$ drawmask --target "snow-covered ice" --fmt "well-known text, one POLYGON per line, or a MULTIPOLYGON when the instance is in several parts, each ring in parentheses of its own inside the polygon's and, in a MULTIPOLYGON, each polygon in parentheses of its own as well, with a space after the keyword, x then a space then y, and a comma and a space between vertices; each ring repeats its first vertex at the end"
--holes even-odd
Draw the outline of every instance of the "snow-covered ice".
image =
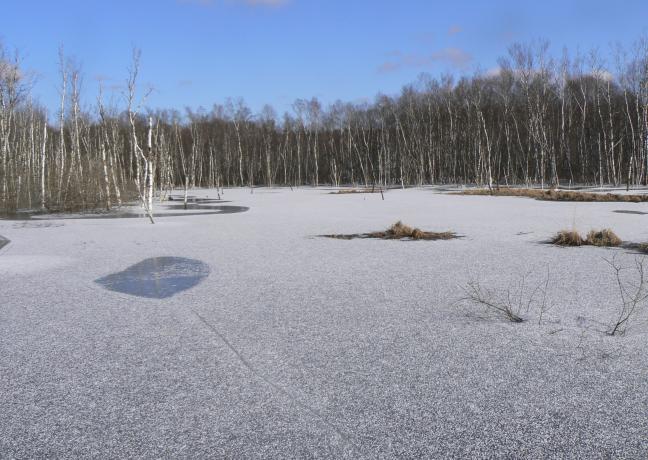
MULTIPOLYGON (((62 219, 58 216, 23 222, 0 220, 0 233, 11 242, 0 250, 0 457, 294 457, 369 458, 383 457, 640 458, 648 457, 648 311, 642 312, 624 337, 608 337, 602 332, 614 316, 619 301, 614 276, 604 257, 629 266, 639 256, 629 249, 557 248, 543 242, 563 228, 612 228, 624 241, 648 242, 648 215, 648 204, 543 202, 522 198, 447 195, 434 188, 390 190, 382 201, 380 194, 329 195, 327 189, 299 189, 226 189, 223 198, 232 206, 248 207, 247 212, 165 217, 150 225, 146 219, 62 219), (95 281, 157 256, 202 260, 211 272, 194 286, 165 299, 145 298, 107 290, 95 281), (550 272, 548 299, 553 306, 539 326, 537 311, 523 312, 525 323, 512 324, 457 305, 469 280, 500 291, 515 285, 525 273, 533 286, 550 272), (334 240, 315 235, 381 230, 398 220, 428 231, 455 231, 463 238, 445 241, 334 240)), ((195 190, 196 197, 217 197, 214 190, 195 190)))

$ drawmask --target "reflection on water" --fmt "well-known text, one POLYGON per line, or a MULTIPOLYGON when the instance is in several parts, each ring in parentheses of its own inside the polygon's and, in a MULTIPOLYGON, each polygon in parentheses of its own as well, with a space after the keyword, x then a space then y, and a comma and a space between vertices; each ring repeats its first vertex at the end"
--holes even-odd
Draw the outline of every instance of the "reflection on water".
MULTIPOLYGON (((206 210, 203 212, 153 212, 154 218, 193 216, 197 216, 221 214, 231 214, 249 211, 249 207, 224 205, 222 206, 193 206, 186 209, 189 210, 206 210)), ((124 218, 143 218, 148 216, 143 212, 135 212, 122 211, 120 212, 115 212, 99 214, 88 214, 73 216, 55 217, 58 219, 101 219, 124 218)), ((176 211, 181 211, 185 209, 183 205, 174 206, 168 205, 164 208, 176 211)))
MULTIPOLYGON (((128 218, 144 218, 148 216, 140 209, 138 210, 122 210, 106 212, 83 213, 73 214, 43 214, 24 212, 13 214, 7 217, 8 220, 21 221, 34 220, 38 220, 42 221, 52 219, 58 220, 77 219, 105 219, 128 218)), ((160 212, 153 212, 154 218, 213 215, 218 214, 230 214, 246 212, 250 209, 244 206, 222 205, 203 205, 196 203, 188 204, 186 210, 195 211, 200 211, 204 210, 204 212, 186 212, 183 204, 174 204, 163 205, 160 212), (169 210, 175 212, 164 212, 164 210, 169 210)), ((223 201, 214 200, 217 202, 223 203, 223 201)))
MULTIPOLYGON (((228 202, 215 198, 200 198, 193 196, 187 196, 187 203, 221 203, 228 202)), ((170 195, 167 199, 171 202, 179 202, 184 203, 184 197, 175 195, 170 195)))
POLYGON ((210 274, 210 267, 202 261, 178 257, 156 257, 146 259, 119 272, 94 280, 99 284, 109 290, 136 296, 154 299, 164 299, 195 286, 210 274))

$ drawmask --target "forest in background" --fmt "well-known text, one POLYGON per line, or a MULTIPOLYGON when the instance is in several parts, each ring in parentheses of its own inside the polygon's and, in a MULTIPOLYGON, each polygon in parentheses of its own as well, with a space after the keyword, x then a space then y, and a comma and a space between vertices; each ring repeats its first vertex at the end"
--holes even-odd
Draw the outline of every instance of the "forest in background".
POLYGON ((532 185, 547 187, 582 184, 638 186, 648 184, 648 40, 644 37, 628 50, 617 47, 607 60, 595 51, 572 56, 565 50, 560 58, 550 56, 548 43, 541 41, 511 46, 496 71, 478 72, 464 77, 422 75, 416 83, 404 87, 398 96, 378 95, 372 103, 335 103, 325 108, 316 98, 295 100, 291 112, 280 116, 268 105, 255 115, 240 98, 208 110, 152 110, 145 105, 150 90, 137 87, 141 53, 135 49, 119 104, 105 104, 103 88, 99 84, 96 101, 80 101, 80 67, 60 53, 60 106, 56 114, 49 113, 31 96, 32 80, 18 57, 0 46, 0 214, 27 208, 48 211, 107 209, 139 197, 147 210, 152 210, 154 196, 178 187, 285 186, 313 185, 418 186, 427 184, 532 185))

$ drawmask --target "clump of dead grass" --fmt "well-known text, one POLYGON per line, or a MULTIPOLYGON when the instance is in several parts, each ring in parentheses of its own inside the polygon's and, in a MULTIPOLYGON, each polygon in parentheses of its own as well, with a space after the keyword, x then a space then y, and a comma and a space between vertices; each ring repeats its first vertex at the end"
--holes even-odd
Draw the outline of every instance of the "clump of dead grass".
POLYGON ((400 221, 398 221, 386 230, 361 234, 344 234, 320 235, 324 237, 349 240, 359 238, 370 238, 390 240, 447 240, 459 237, 453 232, 430 232, 408 226, 400 221))
POLYGON ((546 201, 590 202, 632 202, 636 203, 643 202, 648 202, 648 195, 630 195, 606 193, 600 193, 573 191, 557 190, 546 190, 523 188, 516 188, 503 187, 491 189, 477 189, 465 190, 454 194, 463 195, 477 195, 525 197, 546 201))
POLYGON ((586 237, 585 244, 602 247, 616 247, 622 245, 622 240, 610 229, 602 229, 600 230, 591 230, 586 237))
POLYGON ((610 229, 603 229, 599 230, 590 230, 588 233, 586 238, 583 238, 577 230, 564 230, 560 231, 551 239, 551 243, 560 246, 577 246, 588 245, 600 247, 617 247, 622 245, 622 240, 610 229))
POLYGON ((563 246, 579 246, 584 245, 585 241, 579 233, 575 230, 561 230, 552 238, 551 243, 556 245, 563 246))

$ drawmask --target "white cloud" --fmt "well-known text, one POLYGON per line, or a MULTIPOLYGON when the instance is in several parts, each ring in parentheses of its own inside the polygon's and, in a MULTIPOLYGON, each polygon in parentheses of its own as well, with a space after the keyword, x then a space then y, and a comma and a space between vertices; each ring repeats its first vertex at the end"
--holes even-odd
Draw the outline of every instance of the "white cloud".
POLYGON ((497 66, 495 67, 489 68, 485 73, 486 76, 490 78, 497 77, 501 75, 502 74, 502 70, 501 67, 497 66))
POLYGON ((614 75, 610 72, 606 70, 602 69, 600 70, 596 70, 591 73, 592 76, 598 79, 608 82, 610 82, 614 80, 614 75))

